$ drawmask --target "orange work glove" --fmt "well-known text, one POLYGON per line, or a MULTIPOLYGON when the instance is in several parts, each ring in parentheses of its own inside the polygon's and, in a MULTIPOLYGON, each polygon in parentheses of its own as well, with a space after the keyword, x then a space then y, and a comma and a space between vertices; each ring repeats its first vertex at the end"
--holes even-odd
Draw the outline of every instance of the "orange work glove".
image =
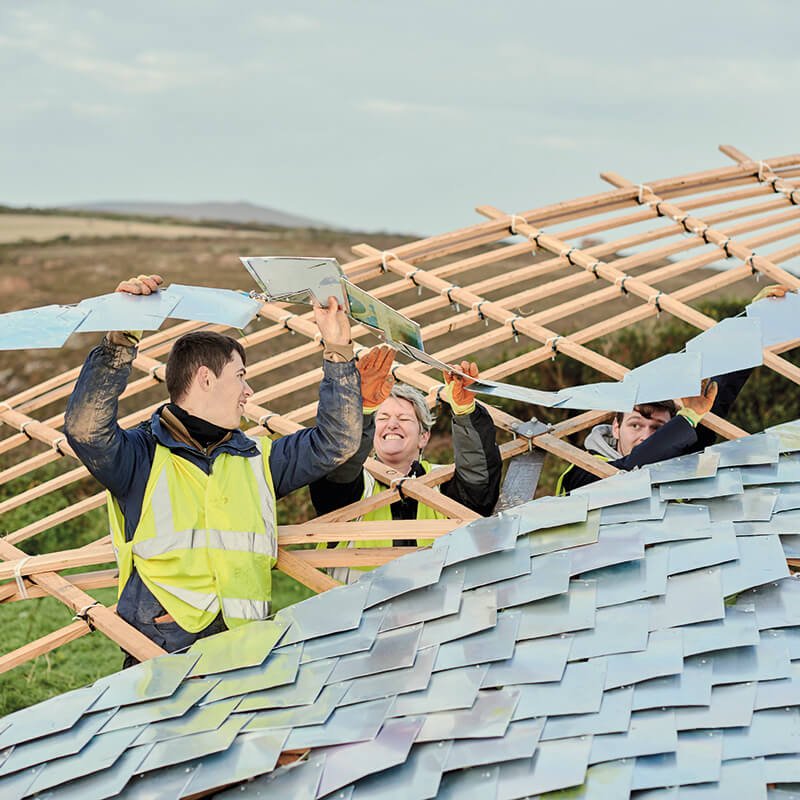
POLYGON ((466 378, 451 372, 444 372, 445 387, 441 394, 441 398, 449 404, 454 414, 459 415, 471 414, 475 409, 475 393, 465 388, 479 378, 478 366, 475 362, 462 361, 459 367, 460 371, 471 377, 466 378))
POLYGON ((163 278, 158 275, 140 275, 137 277, 120 282, 115 291, 137 295, 149 295, 157 291, 159 287, 163 284, 163 278))
POLYGON ((357 368, 361 376, 361 385, 363 412, 369 414, 373 413, 389 396, 395 381, 394 377, 391 373, 395 352, 393 348, 381 345, 373 348, 357 361, 357 368))
POLYGON ((678 413, 678 415, 685 417, 693 427, 696 427, 704 415, 710 411, 716 398, 718 390, 718 386, 716 382, 709 379, 703 379, 701 386, 701 391, 700 395, 681 399, 682 407, 678 413))
POLYGON ((765 287, 755 296, 751 302, 754 303, 768 297, 775 298, 780 298, 784 297, 786 293, 794 291, 785 285, 777 284, 773 284, 765 287))

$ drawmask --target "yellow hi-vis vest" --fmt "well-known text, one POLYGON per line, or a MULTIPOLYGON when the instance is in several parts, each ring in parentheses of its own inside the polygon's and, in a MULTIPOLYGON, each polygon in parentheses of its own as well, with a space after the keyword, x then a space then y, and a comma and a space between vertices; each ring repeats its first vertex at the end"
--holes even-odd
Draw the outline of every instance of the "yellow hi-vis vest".
POLYGON ((264 438, 256 441, 261 457, 244 457, 223 453, 216 458, 210 475, 162 445, 157 445, 144 495, 141 517, 130 543, 125 541, 123 514, 115 498, 108 492, 108 507, 112 538, 118 562, 120 595, 135 565, 142 581, 181 628, 194 634, 206 628, 221 612, 229 628, 268 617, 271 594, 271 570, 277 558, 277 528, 275 491, 269 467, 270 439, 264 438))
MULTIPOLYGON (((360 572, 373 570, 374 566, 355 566, 351 567, 337 567, 329 568, 328 572, 337 580, 347 583, 353 582, 350 570, 356 570, 360 572)), ((373 475, 365 469, 363 473, 364 477, 364 490, 362 494, 362 500, 386 490, 387 487, 377 482, 373 475)), ((360 517, 359 520, 368 521, 392 521, 391 504, 387 504, 360 517)), ((337 543, 336 548, 356 547, 360 548, 375 547, 393 547, 392 540, 372 540, 374 541, 342 542, 337 543)), ((416 520, 447 519, 445 515, 428 506, 418 502, 416 520)), ((426 475, 430 472, 434 465, 427 461, 419 461, 426 475)), ((426 540, 417 540, 417 545, 421 547, 428 546, 434 542, 431 538, 426 540)), ((322 542, 317 545, 317 549, 323 549, 327 548, 327 543, 322 542)))

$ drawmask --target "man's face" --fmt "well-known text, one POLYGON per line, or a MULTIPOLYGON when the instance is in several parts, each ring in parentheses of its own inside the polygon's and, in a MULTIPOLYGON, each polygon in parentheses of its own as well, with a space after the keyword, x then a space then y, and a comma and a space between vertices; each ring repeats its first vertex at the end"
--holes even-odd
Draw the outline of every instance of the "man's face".
POLYGON ((612 425, 612 434, 618 441, 617 449, 622 456, 627 456, 639 444, 648 438, 671 419, 671 415, 667 410, 655 409, 650 418, 644 417, 637 411, 623 414, 622 423, 618 423, 616 416, 612 425))
POLYGON ((376 421, 374 441, 374 447, 379 460, 388 465, 402 465, 415 460, 430 438, 429 431, 422 431, 411 402, 402 398, 390 397, 380 405, 376 413, 376 421))
POLYGON ((224 428, 231 429, 238 427, 244 412, 244 405, 253 393, 245 378, 245 368, 239 353, 235 351, 230 360, 225 366, 219 376, 214 376, 212 371, 208 369, 208 379, 210 383, 207 410, 205 417, 208 421, 224 428))

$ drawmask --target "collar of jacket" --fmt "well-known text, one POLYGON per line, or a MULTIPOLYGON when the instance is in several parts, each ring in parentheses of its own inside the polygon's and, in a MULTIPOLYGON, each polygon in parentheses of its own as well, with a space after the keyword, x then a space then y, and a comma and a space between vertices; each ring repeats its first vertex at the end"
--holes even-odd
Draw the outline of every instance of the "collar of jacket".
POLYGON ((602 424, 593 427, 584 442, 584 447, 588 452, 593 453, 615 460, 622 457, 617 449, 618 443, 612 434, 612 424, 602 424))
POLYGON ((233 430, 229 438, 217 444, 207 453, 193 440, 179 420, 169 413, 162 415, 166 408, 166 404, 153 413, 150 419, 151 432, 158 443, 172 450, 185 449, 196 455, 207 456, 212 454, 216 456, 223 453, 248 457, 255 457, 259 452, 254 441, 248 437, 239 429, 233 430))

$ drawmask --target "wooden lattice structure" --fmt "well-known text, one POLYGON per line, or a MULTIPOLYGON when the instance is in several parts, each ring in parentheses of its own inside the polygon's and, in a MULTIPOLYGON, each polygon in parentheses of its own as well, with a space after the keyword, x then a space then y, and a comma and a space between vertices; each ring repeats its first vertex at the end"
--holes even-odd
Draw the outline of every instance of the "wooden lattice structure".
MULTIPOLYGON (((486 206, 477 209, 488 221, 382 251, 364 243, 353 248, 356 258, 342 267, 349 278, 420 323, 428 350, 449 363, 468 357, 481 363, 483 377, 514 382, 514 375, 558 355, 580 361, 615 381, 635 365, 623 365, 591 349, 591 342, 664 312, 705 331, 715 323, 689 303, 757 274, 797 289, 800 280, 780 266, 800 253, 800 183, 800 154, 755 162, 727 145, 721 150, 736 162, 733 166, 638 185, 609 172, 602 176, 616 188, 604 193, 513 214, 486 206), (567 333, 569 319, 581 310, 612 308, 595 324, 567 333), (663 290, 668 282, 714 264, 723 269, 674 291, 663 290), (530 345, 498 363, 497 349, 515 339, 530 345), (623 294, 629 299, 623 311, 612 310, 623 294), (520 312, 535 303, 537 311, 520 312)), ((62 570, 114 561, 109 536, 77 549, 28 557, 24 542, 105 504, 104 493, 100 492, 7 534, 0 543, 0 603, 48 595, 56 597, 80 616, 73 624, 0 658, 2 672, 97 628, 141 659, 162 653, 160 649, 87 594, 87 590, 117 584, 115 569, 61 576, 62 570)), ((425 477, 403 481, 402 492, 444 513, 447 521, 382 523, 355 521, 364 513, 399 499, 397 487, 304 524, 280 527, 278 568, 317 592, 337 584, 321 569, 328 566, 381 564, 409 548, 291 549, 300 544, 345 540, 352 542, 439 536, 477 515, 433 489, 452 475, 452 467, 441 467, 425 477)), ((321 376, 319 334, 310 316, 276 304, 266 304, 259 313, 261 323, 240 340, 250 354, 248 376, 256 391, 245 413, 254 426, 247 433, 284 435, 313 422, 316 404, 292 405, 294 392, 313 393, 321 376)), ((64 405, 79 371, 75 368, 10 397, 0 404, 0 420, 16 432, 0 441, 0 454, 14 462, 0 473, 1 484, 74 456, 61 431, 64 405)), ((505 460, 537 447, 604 477, 616 471, 565 441, 566 436, 590 427, 608 416, 605 412, 580 413, 542 433, 516 434, 522 420, 489 406, 497 428, 515 436, 500 447, 505 460)), ((148 418, 164 400, 164 358, 176 337, 203 325, 183 322, 143 339, 134 367, 141 375, 131 381, 122 399, 139 405, 120 422, 131 427, 148 418)), ((0 515, 89 477, 85 468, 79 465, 0 503, 0 515)), ((396 378, 420 388, 434 405, 440 377, 422 363, 396 364, 396 378)), ((800 369, 779 355, 800 342, 765 349, 763 364, 794 383, 800 383, 800 369)), ((703 422, 726 438, 736 438, 748 432, 710 415, 703 422)), ((366 466, 388 486, 399 476, 373 459, 366 466)), ((353 340, 365 347, 375 343, 356 325, 353 340)))

